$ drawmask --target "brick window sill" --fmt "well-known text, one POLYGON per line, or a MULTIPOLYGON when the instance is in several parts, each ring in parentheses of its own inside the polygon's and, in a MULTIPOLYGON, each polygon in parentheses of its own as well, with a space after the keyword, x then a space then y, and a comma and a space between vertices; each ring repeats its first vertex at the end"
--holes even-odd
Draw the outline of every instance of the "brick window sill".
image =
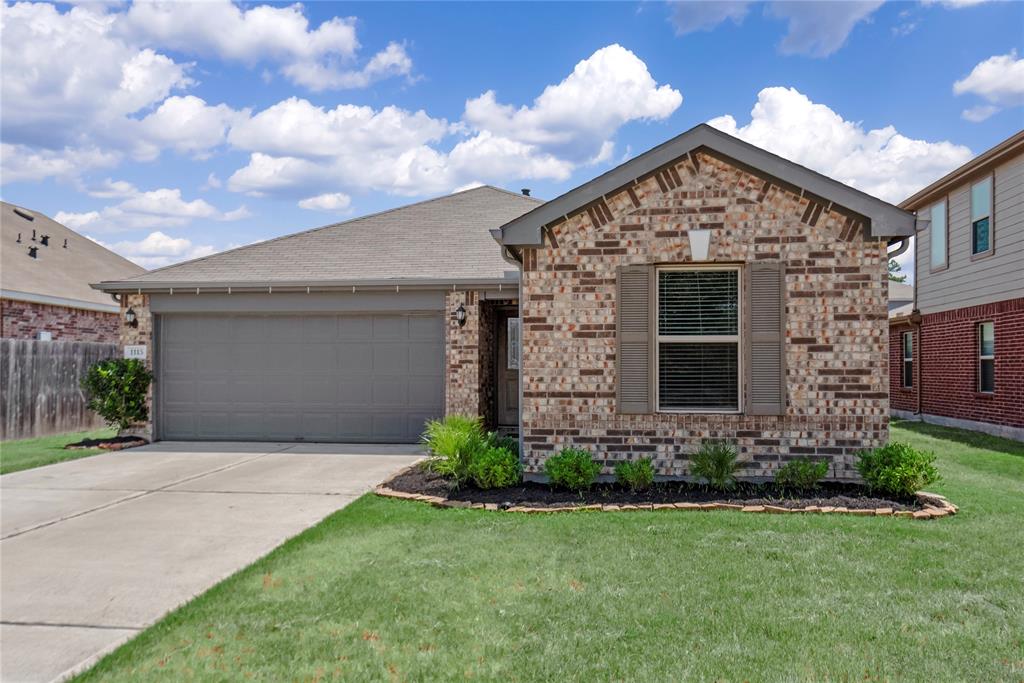
POLYGON ((995 392, 974 392, 974 398, 977 399, 988 400, 992 400, 996 398, 995 392))

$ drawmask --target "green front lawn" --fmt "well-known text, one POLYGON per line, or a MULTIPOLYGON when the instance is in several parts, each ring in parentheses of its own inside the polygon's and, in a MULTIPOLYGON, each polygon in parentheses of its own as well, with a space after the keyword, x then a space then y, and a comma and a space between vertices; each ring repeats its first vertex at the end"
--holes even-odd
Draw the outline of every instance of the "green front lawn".
POLYGON ((29 439, 0 442, 0 474, 4 474, 102 453, 100 449, 74 450, 65 450, 63 446, 90 438, 107 438, 115 436, 117 432, 114 428, 97 430, 29 439))
POLYGON ((662 681, 1021 681, 1024 669, 1024 445, 920 424, 894 427, 893 437, 937 452, 944 481, 932 488, 962 507, 957 517, 925 522, 904 519, 801 515, 779 516, 721 512, 579 513, 537 516, 434 508, 412 502, 366 496, 175 612, 103 660, 81 680, 265 680, 269 681, 474 679, 506 681, 589 680, 662 681))

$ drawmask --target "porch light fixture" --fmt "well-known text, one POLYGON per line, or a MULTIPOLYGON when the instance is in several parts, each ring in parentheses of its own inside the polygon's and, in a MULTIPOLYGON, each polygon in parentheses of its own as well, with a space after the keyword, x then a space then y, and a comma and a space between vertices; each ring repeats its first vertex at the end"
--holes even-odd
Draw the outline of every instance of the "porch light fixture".
POLYGON ((455 317, 457 322, 460 327, 464 327, 467 321, 467 313, 464 305, 460 303, 458 307, 455 312, 455 317))
POLYGON ((134 328, 138 328, 138 321, 137 316, 133 309, 130 307, 125 311, 124 316, 125 322, 128 327, 134 328))

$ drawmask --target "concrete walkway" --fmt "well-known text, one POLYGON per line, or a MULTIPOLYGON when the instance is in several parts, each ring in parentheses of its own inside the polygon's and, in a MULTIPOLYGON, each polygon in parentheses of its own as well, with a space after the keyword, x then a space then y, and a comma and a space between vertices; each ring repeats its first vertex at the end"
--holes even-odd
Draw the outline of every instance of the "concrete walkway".
POLYGON ((168 612, 345 505, 421 455, 418 447, 373 445, 163 442, 125 452, 105 454, 2 476, 0 480, 0 679, 6 683, 56 680, 81 670, 168 612))

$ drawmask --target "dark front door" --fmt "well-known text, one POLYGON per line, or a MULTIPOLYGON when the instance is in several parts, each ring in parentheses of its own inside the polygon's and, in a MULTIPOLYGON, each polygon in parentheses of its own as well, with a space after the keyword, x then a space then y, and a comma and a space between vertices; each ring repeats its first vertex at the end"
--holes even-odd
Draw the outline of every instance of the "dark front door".
POLYGON ((513 309, 502 309, 497 311, 496 322, 497 326, 496 381, 496 417, 499 426, 517 426, 519 415, 519 393, 518 380, 519 372, 520 340, 518 312, 513 309))

